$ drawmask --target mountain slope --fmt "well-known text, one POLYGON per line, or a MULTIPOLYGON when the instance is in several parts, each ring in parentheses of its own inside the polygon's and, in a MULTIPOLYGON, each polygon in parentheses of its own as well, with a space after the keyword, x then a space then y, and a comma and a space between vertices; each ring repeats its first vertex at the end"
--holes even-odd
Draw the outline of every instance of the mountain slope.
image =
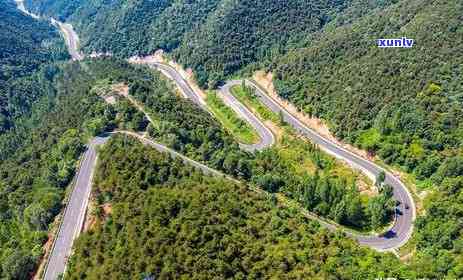
POLYGON ((379 155, 387 163, 400 166, 418 179, 418 187, 431 193, 424 202, 425 213, 417 218, 415 234, 412 243, 416 243, 418 251, 412 261, 414 268, 422 272, 422 277, 436 278, 457 277, 463 276, 462 263, 463 222, 459 217, 463 204, 461 199, 463 172, 462 166, 463 140, 463 54, 460 49, 463 42, 463 6, 461 1, 418 1, 401 1, 390 7, 345 26, 328 26, 324 31, 319 33, 307 48, 292 51, 274 63, 273 68, 276 88, 281 96, 290 100, 307 113, 325 119, 337 136, 379 155), (415 43, 412 49, 379 49, 376 45, 377 38, 398 38, 403 36, 414 39, 415 43))
MULTIPOLYGON (((426 188, 430 194, 424 202, 424 215, 417 218, 416 231, 410 246, 416 245, 417 250, 410 260, 410 269, 417 272, 420 277, 437 278, 463 278, 462 261, 462 183, 463 173, 462 144, 463 135, 462 90, 462 35, 463 10, 461 1, 424 0, 398 1, 211 1, 55 1, 29 0, 29 6, 73 22, 82 36, 85 51, 109 51, 120 56, 149 53, 161 47, 171 51, 170 55, 193 69, 199 84, 212 87, 227 76, 242 70, 251 70, 264 66, 273 71, 278 93, 291 101, 307 113, 325 119, 337 136, 378 155, 388 163, 398 165, 416 176, 420 187, 426 188), (402 37, 416 39, 412 49, 378 49, 375 39, 402 37)), ((258 175, 270 174, 256 181, 265 188, 286 190, 290 193, 301 194, 308 186, 326 188, 311 177, 301 182, 278 157, 261 153, 260 158, 268 168, 258 175)), ((190 125, 178 122, 179 115, 173 110, 172 123, 168 122, 155 137, 164 137, 183 151, 202 160, 211 160, 209 152, 215 148, 201 142, 203 133, 199 137, 177 128, 190 125)), ((216 152, 211 163, 246 178, 251 170, 246 160, 234 155, 235 149, 231 144, 229 150, 216 152)), ((141 94, 155 109, 161 103, 141 94)), ((346 198, 345 193, 334 187, 335 196, 346 198)), ((194 114, 195 109, 181 106, 188 114, 194 114)), ((326 214, 334 208, 324 206, 326 214)), ((330 206, 337 204, 337 200, 332 200, 330 206)))
MULTIPOLYGON (((270 0, 259 1, 243 0, 212 0, 190 1, 179 0, 147 1, 123 0, 118 2, 98 0, 80 0, 78 5, 75 1, 26 0, 27 6, 35 12, 54 16, 72 22, 80 35, 84 50, 88 52, 109 52, 119 56, 128 56, 149 54, 160 48, 173 52, 173 56, 182 63, 194 69, 198 83, 202 86, 209 86, 213 87, 227 76, 250 64, 263 62, 302 44, 309 35, 322 28, 345 11, 350 20, 369 10, 384 6, 390 5, 392 1, 344 0, 340 1, 330 0, 309 1, 305 0, 276 1, 270 0)), ((339 23, 348 21, 344 18, 337 21, 339 23)))
POLYGON ((119 137, 111 139, 100 155, 101 162, 95 173, 95 192, 98 209, 94 227, 79 238, 67 275, 69 279, 95 278, 104 279, 150 278, 161 279, 310 279, 368 279, 380 276, 415 277, 409 270, 390 254, 384 255, 357 246, 353 241, 320 229, 316 223, 309 222, 289 209, 276 205, 274 200, 253 192, 247 188, 222 179, 205 177, 179 161, 175 161, 129 138, 119 137))
POLYGON ((44 65, 67 57, 65 51, 63 42, 55 28, 45 22, 35 20, 17 10, 13 2, 2 0, 0 2, 0 46, 0 133, 4 132, 10 129, 14 126, 14 119, 28 114, 33 102, 38 99, 41 95, 45 94, 46 80, 52 76, 53 69, 44 65), (33 80, 43 80, 45 83, 38 83, 33 80))
POLYGON ((436 158, 443 162, 444 158, 458 153, 463 135, 463 56, 460 51, 463 40, 462 12, 463 8, 461 1, 418 1, 403 1, 378 13, 364 18, 354 24, 328 30, 319 34, 317 40, 307 48, 293 51, 275 63, 276 86, 279 94, 295 103, 307 113, 327 120, 338 137, 346 139, 372 152, 376 152, 389 163, 396 163, 416 173, 421 180, 427 178, 437 171, 439 165, 436 158), (381 49, 376 46, 376 38, 398 38, 405 37, 416 39, 412 49, 381 49))

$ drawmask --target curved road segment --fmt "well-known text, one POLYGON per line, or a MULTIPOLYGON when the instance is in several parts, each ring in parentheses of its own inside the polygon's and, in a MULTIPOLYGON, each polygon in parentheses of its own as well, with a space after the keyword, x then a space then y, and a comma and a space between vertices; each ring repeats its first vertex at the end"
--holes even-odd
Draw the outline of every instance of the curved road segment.
MULTIPOLYGON (((360 244, 369 246, 379 250, 387 250, 397 248, 401 246, 407 242, 411 235, 413 230, 413 223, 415 216, 415 206, 412 198, 405 185, 393 175, 387 171, 386 174, 385 184, 390 184, 393 188, 393 193, 394 199, 401 203, 397 207, 397 212, 393 226, 384 234, 380 236, 365 236, 349 233, 349 235, 354 237, 358 240, 360 244)), ((355 168, 363 172, 368 176, 373 178, 382 171, 386 171, 373 163, 347 150, 335 143, 325 138, 314 131, 280 105, 280 103, 271 97, 251 81, 246 81, 256 89, 256 94, 262 103, 274 112, 282 115, 285 121, 300 133, 308 138, 326 152, 346 162, 355 168)))
POLYGON ((239 116, 250 124, 258 134, 261 140, 258 143, 249 145, 241 144, 239 145, 244 149, 250 151, 256 151, 264 149, 271 146, 275 143, 275 138, 273 134, 268 127, 264 125, 262 121, 258 118, 244 105, 231 93, 231 88, 235 85, 240 85, 243 81, 236 80, 228 82, 218 90, 221 92, 217 95, 222 99, 224 103, 235 111, 239 116))
MULTIPOLYGON (((246 144, 240 143, 240 147, 245 150, 252 152, 262 150, 273 145, 275 142, 275 137, 269 128, 238 100, 231 94, 230 89, 233 86, 237 84, 241 84, 241 81, 232 81, 220 88, 218 96, 222 99, 224 103, 232 109, 242 119, 249 123, 259 135, 260 141, 254 144, 246 144)), ((178 86, 185 97, 191 100, 202 108, 209 112, 210 112, 202 97, 198 95, 176 69, 169 65, 161 63, 149 63, 148 65, 161 71, 166 76, 173 80, 178 86)))
MULTIPOLYGON (((63 221, 60 227, 46 267, 44 279, 54 280, 61 274, 65 272, 66 263, 72 249, 73 242, 80 232, 82 227, 91 188, 91 179, 96 161, 96 147, 106 142, 108 137, 96 137, 90 143, 84 155, 79 168, 75 185, 64 213, 63 221)), ((357 239, 360 244, 369 246, 378 250, 387 250, 397 248, 406 243, 412 233, 415 214, 415 207, 412 197, 402 182, 387 171, 385 183, 391 185, 394 190, 394 198, 400 203, 394 224, 386 234, 381 236, 365 236, 347 233, 352 237, 357 239)), ((246 81, 247 84, 253 86, 256 90, 256 94, 264 105, 274 112, 282 115, 285 121, 328 153, 347 162, 353 167, 359 169, 370 177, 374 177, 383 169, 371 162, 343 148, 330 140, 324 138, 308 127, 284 108, 275 100, 267 94, 251 81, 246 81)), ((221 88, 222 97, 229 106, 256 128, 265 144, 257 145, 254 149, 259 149, 274 142, 273 136, 260 121, 230 94, 230 87, 237 84, 241 84, 241 81, 231 81, 221 88)), ((167 76, 175 81, 181 90, 183 95, 207 110, 204 100, 194 92, 187 82, 173 67, 159 63, 148 64, 160 70, 167 76)), ((144 138, 136 133, 126 132, 116 132, 127 134, 136 137, 144 143, 153 147, 162 152, 167 152, 173 157, 180 157, 183 161, 200 169, 206 174, 230 178, 220 172, 188 158, 162 145, 144 138)), ((63 31, 70 54, 74 60, 80 60, 85 57, 78 51, 78 37, 70 25, 51 20, 63 31)), ((20 10, 35 18, 36 16, 28 12, 24 7, 23 2, 20 0, 16 2, 20 10)), ((332 224, 320 223, 331 230, 336 229, 332 224)))
POLYGON ((162 63, 153 62, 151 63, 147 63, 147 65, 153 68, 158 70, 176 83, 184 97, 191 100, 194 103, 198 105, 205 110, 209 112, 209 111, 205 102, 190 86, 188 83, 181 75, 176 69, 169 65, 162 63))

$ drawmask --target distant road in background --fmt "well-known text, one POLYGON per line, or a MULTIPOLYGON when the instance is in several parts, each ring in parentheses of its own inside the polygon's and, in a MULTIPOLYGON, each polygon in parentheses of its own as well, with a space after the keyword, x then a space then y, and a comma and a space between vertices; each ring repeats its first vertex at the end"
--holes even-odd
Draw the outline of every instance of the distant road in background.
MULTIPOLYGON (((349 235, 357 239, 360 244, 372 247, 378 250, 385 250, 394 249, 399 247, 406 243, 411 236, 413 229, 413 223, 415 216, 415 206, 411 195, 404 184, 391 173, 386 172, 385 184, 390 184, 393 188, 393 197, 400 203, 397 207, 399 214, 397 214, 393 225, 387 233, 381 236, 366 236, 349 233, 349 235)), ((279 102, 269 95, 252 81, 247 80, 246 83, 256 89, 256 94, 264 105, 274 112, 282 115, 284 120, 302 134, 326 152, 358 169, 370 177, 374 177, 384 170, 376 164, 353 153, 345 149, 329 139, 325 138, 311 129, 295 116, 285 109, 279 102)), ((203 99, 197 95, 176 69, 167 65, 159 63, 152 63, 151 66, 158 68, 174 80, 181 90, 183 95, 207 110, 207 107, 203 99)), ((59 23, 58 26, 65 36, 70 55, 75 61, 85 58, 78 50, 78 37, 70 24, 59 23)), ((84 156, 84 162, 85 159, 95 157, 94 152, 93 146, 104 140, 95 138, 89 146, 89 149, 84 156)), ((28 12, 25 8, 22 1, 17 1, 18 9, 35 18, 37 16, 28 12)), ((56 242, 55 246, 61 246, 65 252, 61 256, 66 256, 67 247, 69 236, 64 239, 62 246, 56 242)), ((59 266, 59 262, 50 260, 49 264, 55 264, 59 266)), ((252 120, 251 123, 257 124, 262 122, 258 120, 252 120)), ((84 172, 87 172, 92 169, 84 166, 84 172)), ((269 138, 264 137, 267 142, 271 142, 269 138)), ((90 173, 82 173, 84 177, 90 173)), ((84 186, 76 189, 86 188, 84 186)), ((235 102, 230 98, 231 103, 235 102)), ((233 81, 228 84, 233 85, 233 81)), ((88 175, 88 183, 90 179, 88 175)), ((68 207, 75 208, 70 205, 68 207)))

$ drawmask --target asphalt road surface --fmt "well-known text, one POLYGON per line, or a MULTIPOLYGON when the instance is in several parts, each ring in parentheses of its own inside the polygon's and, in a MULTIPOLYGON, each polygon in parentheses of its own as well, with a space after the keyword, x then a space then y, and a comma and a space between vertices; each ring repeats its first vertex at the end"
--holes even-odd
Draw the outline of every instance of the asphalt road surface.
MULTIPOLYGON (((241 81, 231 81, 219 89, 221 93, 217 95, 224 101, 224 103, 234 110, 237 115, 251 125, 259 135, 259 142, 254 144, 246 144, 240 143, 240 147, 245 150, 252 152, 264 149, 271 146, 275 143, 275 137, 267 126, 251 112, 238 100, 230 93, 230 88, 234 85, 241 84, 241 81)), ((168 65, 161 63, 149 63, 148 65, 161 71, 165 75, 171 79, 177 84, 185 98, 187 98, 191 100, 202 108, 210 112, 202 97, 201 97, 193 90, 185 79, 178 73, 176 69, 168 65)))
MULTIPOLYGON (((389 172, 386 172, 385 184, 390 184, 393 188, 393 193, 394 199, 401 203, 397 207, 401 214, 396 216, 393 226, 382 236, 366 236, 349 234, 357 239, 360 244, 372 247, 378 250, 387 250, 397 248, 401 246, 407 242, 411 235, 413 230, 413 223, 415 216, 415 206, 412 197, 403 183, 389 172)), ((262 103, 275 113, 282 114, 284 120, 300 133, 308 138, 326 152, 346 162, 354 168, 358 169, 370 177, 374 177, 381 172, 386 171, 374 163, 355 154, 347 150, 335 143, 323 137, 311 129, 285 109, 281 105, 252 82, 248 80, 248 83, 253 84, 256 90, 256 94, 262 103)))
POLYGON ((52 24, 53 24, 58 27, 63 35, 66 44, 68 48, 68 51, 71 56, 72 60, 76 61, 77 60, 81 60, 85 57, 84 56, 78 49, 79 42, 79 38, 75 31, 73 29, 72 25, 65 23, 63 23, 52 18, 51 20, 52 24))
POLYGON ((74 239, 80 234, 83 224, 91 188, 92 173, 94 169, 96 161, 96 147, 106 142, 107 138, 97 137, 92 140, 84 154, 69 201, 65 210, 63 220, 54 243, 45 271, 44 280, 56 280, 59 275, 64 273, 68 257, 70 256, 74 239))
POLYGON ((248 145, 244 144, 239 144, 242 148, 251 152, 261 150, 271 146, 275 143, 275 138, 273 134, 270 129, 266 127, 264 123, 259 119, 231 93, 231 87, 237 85, 241 85, 242 81, 236 80, 234 81, 230 81, 220 88, 218 96, 222 99, 224 103, 235 111, 239 117, 243 119, 249 123, 254 129, 258 133, 260 140, 258 143, 248 145))
POLYGON ((181 75, 177 70, 170 66, 162 63, 153 62, 146 64, 151 67, 159 70, 166 76, 174 81, 180 89, 185 98, 187 98, 207 111, 209 111, 205 102, 200 96, 198 96, 185 79, 181 75))

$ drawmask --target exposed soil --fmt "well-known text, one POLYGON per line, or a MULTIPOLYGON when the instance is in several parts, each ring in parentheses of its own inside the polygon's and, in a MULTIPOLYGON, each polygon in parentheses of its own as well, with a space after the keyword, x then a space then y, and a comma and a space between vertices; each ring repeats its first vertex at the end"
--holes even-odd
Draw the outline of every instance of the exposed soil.
POLYGON ((42 247, 44 252, 43 256, 39 259, 37 270, 31 275, 31 279, 36 280, 40 280, 45 267, 47 261, 52 248, 55 237, 56 234, 59 227, 60 219, 61 221, 62 214, 59 214, 55 219, 51 227, 52 229, 48 234, 48 238, 46 242, 42 247))
POLYGON ((205 100, 206 96, 205 92, 197 85, 192 69, 188 68, 189 69, 184 69, 181 65, 176 62, 172 60, 168 60, 164 55, 163 50, 157 50, 153 55, 142 57, 133 57, 129 59, 129 63, 140 64, 146 64, 155 62, 167 64, 171 66, 176 69, 179 74, 187 81, 189 85, 195 92, 198 95, 205 100))
POLYGON ((273 98, 281 105, 292 114, 298 117, 302 122, 315 131, 326 138, 336 143, 346 149, 352 152, 369 160, 374 160, 375 158, 373 156, 366 152, 346 143, 339 141, 330 131, 328 126, 321 119, 307 116, 307 115, 301 112, 292 104, 284 100, 277 94, 273 84, 273 74, 262 71, 258 71, 253 75, 253 79, 257 82, 257 84, 267 91, 268 94, 273 98))

